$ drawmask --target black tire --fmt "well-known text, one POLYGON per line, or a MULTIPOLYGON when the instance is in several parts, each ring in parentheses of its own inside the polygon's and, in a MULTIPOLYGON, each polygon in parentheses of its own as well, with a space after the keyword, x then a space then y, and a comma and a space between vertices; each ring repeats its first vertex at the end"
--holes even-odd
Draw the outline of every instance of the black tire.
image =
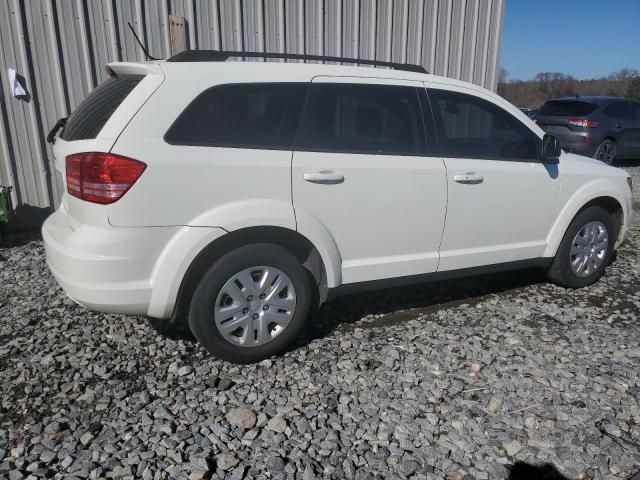
POLYGON ((598 206, 592 206, 584 209, 576 216, 565 233, 557 252, 547 274, 550 281, 560 286, 571 288, 581 288, 593 284, 603 275, 605 268, 609 265, 617 236, 617 229, 610 213, 603 208, 598 206), (570 253, 573 240, 582 228, 591 221, 599 221, 606 227, 609 240, 603 263, 591 274, 585 277, 581 277, 575 274, 570 265, 570 253))
POLYGON ((605 139, 598 147, 594 153, 594 158, 599 160, 607 164, 612 165, 614 162, 617 154, 617 150, 616 143, 610 139, 605 139))
POLYGON ((291 253, 279 246, 271 244, 252 244, 235 249, 220 258, 206 271, 195 290, 189 310, 189 325, 192 332, 201 345, 218 358, 235 363, 243 364, 256 362, 282 352, 296 339, 305 325, 313 297, 312 284, 309 273, 291 253), (286 328, 274 339, 263 345, 252 347, 238 346, 224 339, 215 324, 214 317, 214 305, 220 291, 228 280, 242 270, 258 265, 274 267, 286 274, 293 284, 296 294, 296 304, 294 313, 286 328))

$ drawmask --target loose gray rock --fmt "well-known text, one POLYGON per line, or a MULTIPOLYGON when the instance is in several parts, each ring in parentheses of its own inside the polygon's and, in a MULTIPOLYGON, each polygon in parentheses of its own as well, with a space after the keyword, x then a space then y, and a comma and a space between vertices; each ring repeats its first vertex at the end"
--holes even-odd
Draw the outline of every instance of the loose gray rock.
MULTIPOLYGON (((48 270, 39 233, 11 233, 0 251, 0 478, 123 478, 162 479, 330 478, 507 479, 516 460, 535 466, 552 465, 562 477, 627 480, 640 470, 640 458, 632 446, 640 443, 640 218, 636 212, 626 241, 602 280, 584 289, 566 290, 546 283, 540 273, 524 271, 342 297, 322 306, 295 347, 281 355, 253 365, 234 365, 215 359, 184 333, 170 332, 147 318, 91 312, 65 297, 48 270)), ((640 186, 640 166, 626 167, 640 186)), ((640 211, 640 188, 634 190, 635 211, 640 211)))
POLYGON ((216 457, 216 464, 218 468, 224 471, 229 470, 238 464, 239 460, 232 454, 226 453, 222 453, 216 457))
POLYGON ((253 428, 256 424, 256 416, 254 412, 246 408, 240 407, 229 410, 225 417, 231 425, 238 426, 246 430, 253 428))
POLYGON ((283 433, 287 427, 287 423, 285 419, 279 416, 277 416, 270 419, 267 424, 267 428, 272 431, 279 433, 283 433))

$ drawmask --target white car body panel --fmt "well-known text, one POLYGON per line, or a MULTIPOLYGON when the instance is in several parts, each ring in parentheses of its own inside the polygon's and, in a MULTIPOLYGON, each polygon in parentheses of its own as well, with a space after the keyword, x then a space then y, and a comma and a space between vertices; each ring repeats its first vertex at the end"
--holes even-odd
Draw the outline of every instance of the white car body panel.
MULTIPOLYGON (((180 287, 189 267, 197 256, 201 252, 210 244, 227 233, 224 229, 215 228, 180 227, 167 243, 164 249, 158 256, 149 278, 151 293, 146 315, 156 318, 169 318, 173 313, 180 287)), ((155 230, 144 228, 140 230, 155 230)))
POLYGON ((607 197, 615 199, 622 208, 623 216, 621 227, 616 243, 616 248, 622 242, 630 224, 632 212, 632 195, 627 183, 627 175, 624 170, 610 167, 597 160, 573 154, 564 153, 560 160, 560 167, 561 189, 559 202, 560 210, 546 238, 546 247, 542 257, 554 257, 565 231, 575 216, 587 203, 596 198, 607 197))
POLYGON ((191 101, 210 86, 229 83, 286 82, 327 82, 391 84, 445 89, 479 96, 508 111, 541 138, 544 132, 514 106, 487 90, 459 81, 413 72, 332 65, 265 62, 213 62, 191 63, 150 62, 110 64, 115 72, 147 75, 112 115, 95 139, 69 142, 57 138, 53 149, 57 168, 64 178, 66 155, 82 152, 110 152, 146 162, 148 169, 121 199, 110 205, 93 204, 65 194, 60 208, 42 227, 48 262, 58 282, 73 298, 95 310, 168 318, 173 314, 181 284, 193 260, 209 245, 230 232, 262 226, 283 228, 302 235, 315 247, 324 263, 326 287, 545 257, 553 257, 571 220, 585 204, 597 197, 613 197, 623 209, 623 227, 617 239, 621 241, 631 218, 631 196, 625 172, 575 155, 563 154, 555 167, 537 162, 517 162, 455 158, 308 152, 301 151, 168 145, 162 136, 191 101), (345 182, 333 185, 312 184, 303 180, 304 173, 331 170, 344 174, 345 182), (477 186, 453 182, 454 174, 479 172, 485 181, 477 186))
POLYGON ((545 239, 557 214, 560 185, 557 165, 544 165, 539 162, 530 162, 452 158, 446 158, 444 162, 447 168, 449 195, 447 206, 447 219, 440 249, 440 271, 482 266, 541 257, 546 247, 545 239), (453 180, 454 175, 473 173, 483 176, 483 182, 476 184, 461 184, 453 180), (494 215, 487 215, 487 212, 500 212, 494 215))
MULTIPOLYGON (((438 251, 444 225, 447 191, 445 167, 440 157, 295 151, 293 156, 292 179, 295 212, 306 212, 298 220, 298 229, 304 235, 308 227, 304 219, 313 217, 327 229, 339 250, 342 263, 342 283, 345 284, 432 272, 437 271, 439 258, 438 251), (344 175, 344 182, 336 184, 314 184, 303 180, 304 174, 329 170, 344 175)), ((312 83, 334 83, 365 84, 422 87, 420 82, 384 78, 381 71, 378 78, 316 76, 312 83)))

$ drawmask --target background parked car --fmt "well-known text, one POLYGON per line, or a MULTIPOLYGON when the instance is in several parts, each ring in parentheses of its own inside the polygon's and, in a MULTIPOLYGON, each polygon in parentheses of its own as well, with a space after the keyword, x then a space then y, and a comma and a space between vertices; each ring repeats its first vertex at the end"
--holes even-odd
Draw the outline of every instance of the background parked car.
POLYGON ((537 110, 525 107, 522 107, 518 109, 526 114, 529 118, 534 119, 537 112, 537 110))
POLYGON ((640 158, 640 103, 616 97, 585 96, 560 98, 547 101, 536 113, 536 121, 545 131, 558 137, 564 150, 593 157, 610 164, 617 158, 640 158))

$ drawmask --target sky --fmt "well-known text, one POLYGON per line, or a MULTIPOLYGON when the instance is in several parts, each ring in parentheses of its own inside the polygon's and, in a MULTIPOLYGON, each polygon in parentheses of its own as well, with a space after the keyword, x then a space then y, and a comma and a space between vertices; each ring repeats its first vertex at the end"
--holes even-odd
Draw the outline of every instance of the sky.
POLYGON ((640 70, 640 0, 506 0, 504 23, 501 51, 501 66, 508 71, 508 80, 527 80, 544 71, 565 73, 580 79, 602 77, 626 67, 640 70))

